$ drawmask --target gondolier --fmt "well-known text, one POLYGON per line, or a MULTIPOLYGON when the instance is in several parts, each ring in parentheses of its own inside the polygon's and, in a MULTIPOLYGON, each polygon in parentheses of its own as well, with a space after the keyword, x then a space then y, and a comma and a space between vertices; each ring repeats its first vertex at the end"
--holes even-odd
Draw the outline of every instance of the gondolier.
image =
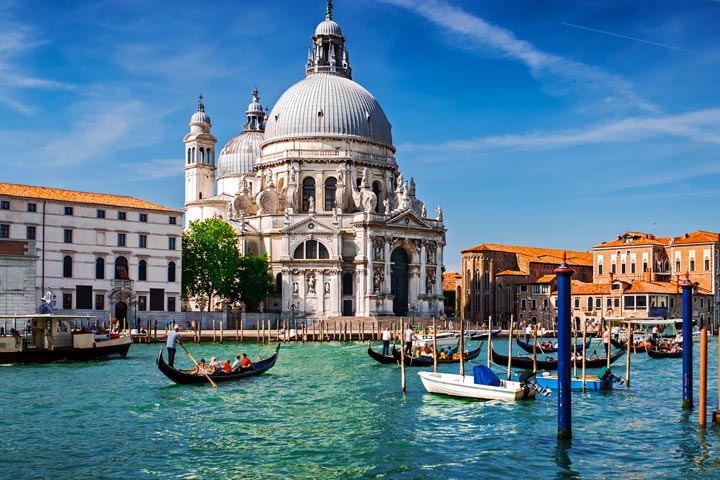
POLYGON ((383 355, 389 355, 389 348, 390 342, 392 338, 392 335, 390 331, 386 325, 382 333, 383 351, 383 355))
POLYGON ((412 352, 412 347, 414 336, 414 331, 411 325, 408 325, 407 329, 405 333, 405 343, 406 341, 405 353, 408 355, 412 355, 413 351, 412 352))
POLYGON ((179 331, 180 329, 179 325, 175 325, 174 329, 168 333, 167 338, 166 347, 168 351, 168 365, 172 367, 174 366, 174 362, 176 350, 177 343, 182 343, 180 340, 180 335, 179 331))

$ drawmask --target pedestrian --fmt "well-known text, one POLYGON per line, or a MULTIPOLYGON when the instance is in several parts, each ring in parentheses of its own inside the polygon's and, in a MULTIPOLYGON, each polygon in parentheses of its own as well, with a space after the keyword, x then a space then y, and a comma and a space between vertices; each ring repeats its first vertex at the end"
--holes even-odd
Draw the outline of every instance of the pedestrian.
POLYGON ((603 327, 602 340, 602 342, 605 348, 606 352, 606 356, 610 355, 609 354, 610 348, 610 331, 606 328, 608 327, 603 327))
POLYGON ((176 325, 173 330, 167 334, 167 338, 166 347, 168 351, 168 364, 170 367, 174 367, 174 362, 176 351, 176 343, 182 343, 180 339, 180 329, 179 325, 176 325))
POLYGON ((408 325, 407 329, 405 333, 405 339, 406 343, 405 352, 408 355, 412 356, 412 347, 414 336, 414 331, 411 325, 408 325))
POLYGON ((382 333, 383 351, 383 355, 389 355, 389 348, 390 340, 392 339, 392 335, 390 331, 386 325, 382 333))
POLYGON ((533 328, 531 323, 528 323, 528 324, 525 330, 525 338, 526 344, 529 340, 529 339, 533 334, 533 328))

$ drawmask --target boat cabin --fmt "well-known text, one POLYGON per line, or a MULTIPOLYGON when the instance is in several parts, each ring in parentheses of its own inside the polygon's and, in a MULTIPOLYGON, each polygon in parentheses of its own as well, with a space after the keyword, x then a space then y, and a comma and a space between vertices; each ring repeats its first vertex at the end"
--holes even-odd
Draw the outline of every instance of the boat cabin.
POLYGON ((21 352, 31 350, 50 350, 74 348, 92 348, 96 338, 96 333, 92 331, 90 326, 96 322, 96 317, 82 317, 46 314, 48 315, 0 316, 0 353, 21 352))

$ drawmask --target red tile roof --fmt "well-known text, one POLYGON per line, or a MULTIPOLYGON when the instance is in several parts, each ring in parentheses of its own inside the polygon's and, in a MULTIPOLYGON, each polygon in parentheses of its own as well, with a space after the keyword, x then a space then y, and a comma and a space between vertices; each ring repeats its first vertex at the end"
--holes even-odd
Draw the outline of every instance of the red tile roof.
POLYGON ((183 212, 132 197, 97 193, 84 192, 52 188, 3 183, 0 183, 0 195, 63 202, 69 202, 90 204, 146 210, 151 210, 169 212, 180 214, 183 212))
POLYGON ((514 246, 494 244, 481 244, 481 245, 461 251, 462 254, 474 252, 490 251, 512 253, 526 258, 531 262, 560 265, 563 261, 563 256, 567 254, 567 262, 569 265, 588 266, 593 266, 593 257, 591 253, 566 250, 562 250, 541 248, 520 246, 514 246))
POLYGON ((685 233, 677 237, 657 237, 652 234, 637 232, 627 232, 621 235, 618 235, 617 239, 608 242, 604 242, 594 247, 594 249, 623 247, 632 246, 642 246, 659 245, 665 247, 673 245, 707 243, 720 243, 720 234, 712 232, 700 231, 695 231, 690 233, 685 233))

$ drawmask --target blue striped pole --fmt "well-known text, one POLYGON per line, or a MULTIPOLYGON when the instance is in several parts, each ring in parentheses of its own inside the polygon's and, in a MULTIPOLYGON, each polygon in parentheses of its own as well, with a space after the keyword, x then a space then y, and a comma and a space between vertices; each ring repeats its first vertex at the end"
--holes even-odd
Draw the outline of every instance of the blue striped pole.
POLYGON ((689 279, 689 274, 686 272, 686 279, 680 283, 682 290, 682 319, 683 347, 683 394, 682 409, 693 409, 692 390, 692 294, 692 290, 694 285, 689 279))
POLYGON ((574 271, 566 262, 566 254, 564 254, 562 264, 554 270, 557 279, 558 295, 557 305, 558 313, 558 435, 558 439, 570 440, 572 436, 571 407, 571 364, 570 360, 571 342, 571 277, 574 271))

